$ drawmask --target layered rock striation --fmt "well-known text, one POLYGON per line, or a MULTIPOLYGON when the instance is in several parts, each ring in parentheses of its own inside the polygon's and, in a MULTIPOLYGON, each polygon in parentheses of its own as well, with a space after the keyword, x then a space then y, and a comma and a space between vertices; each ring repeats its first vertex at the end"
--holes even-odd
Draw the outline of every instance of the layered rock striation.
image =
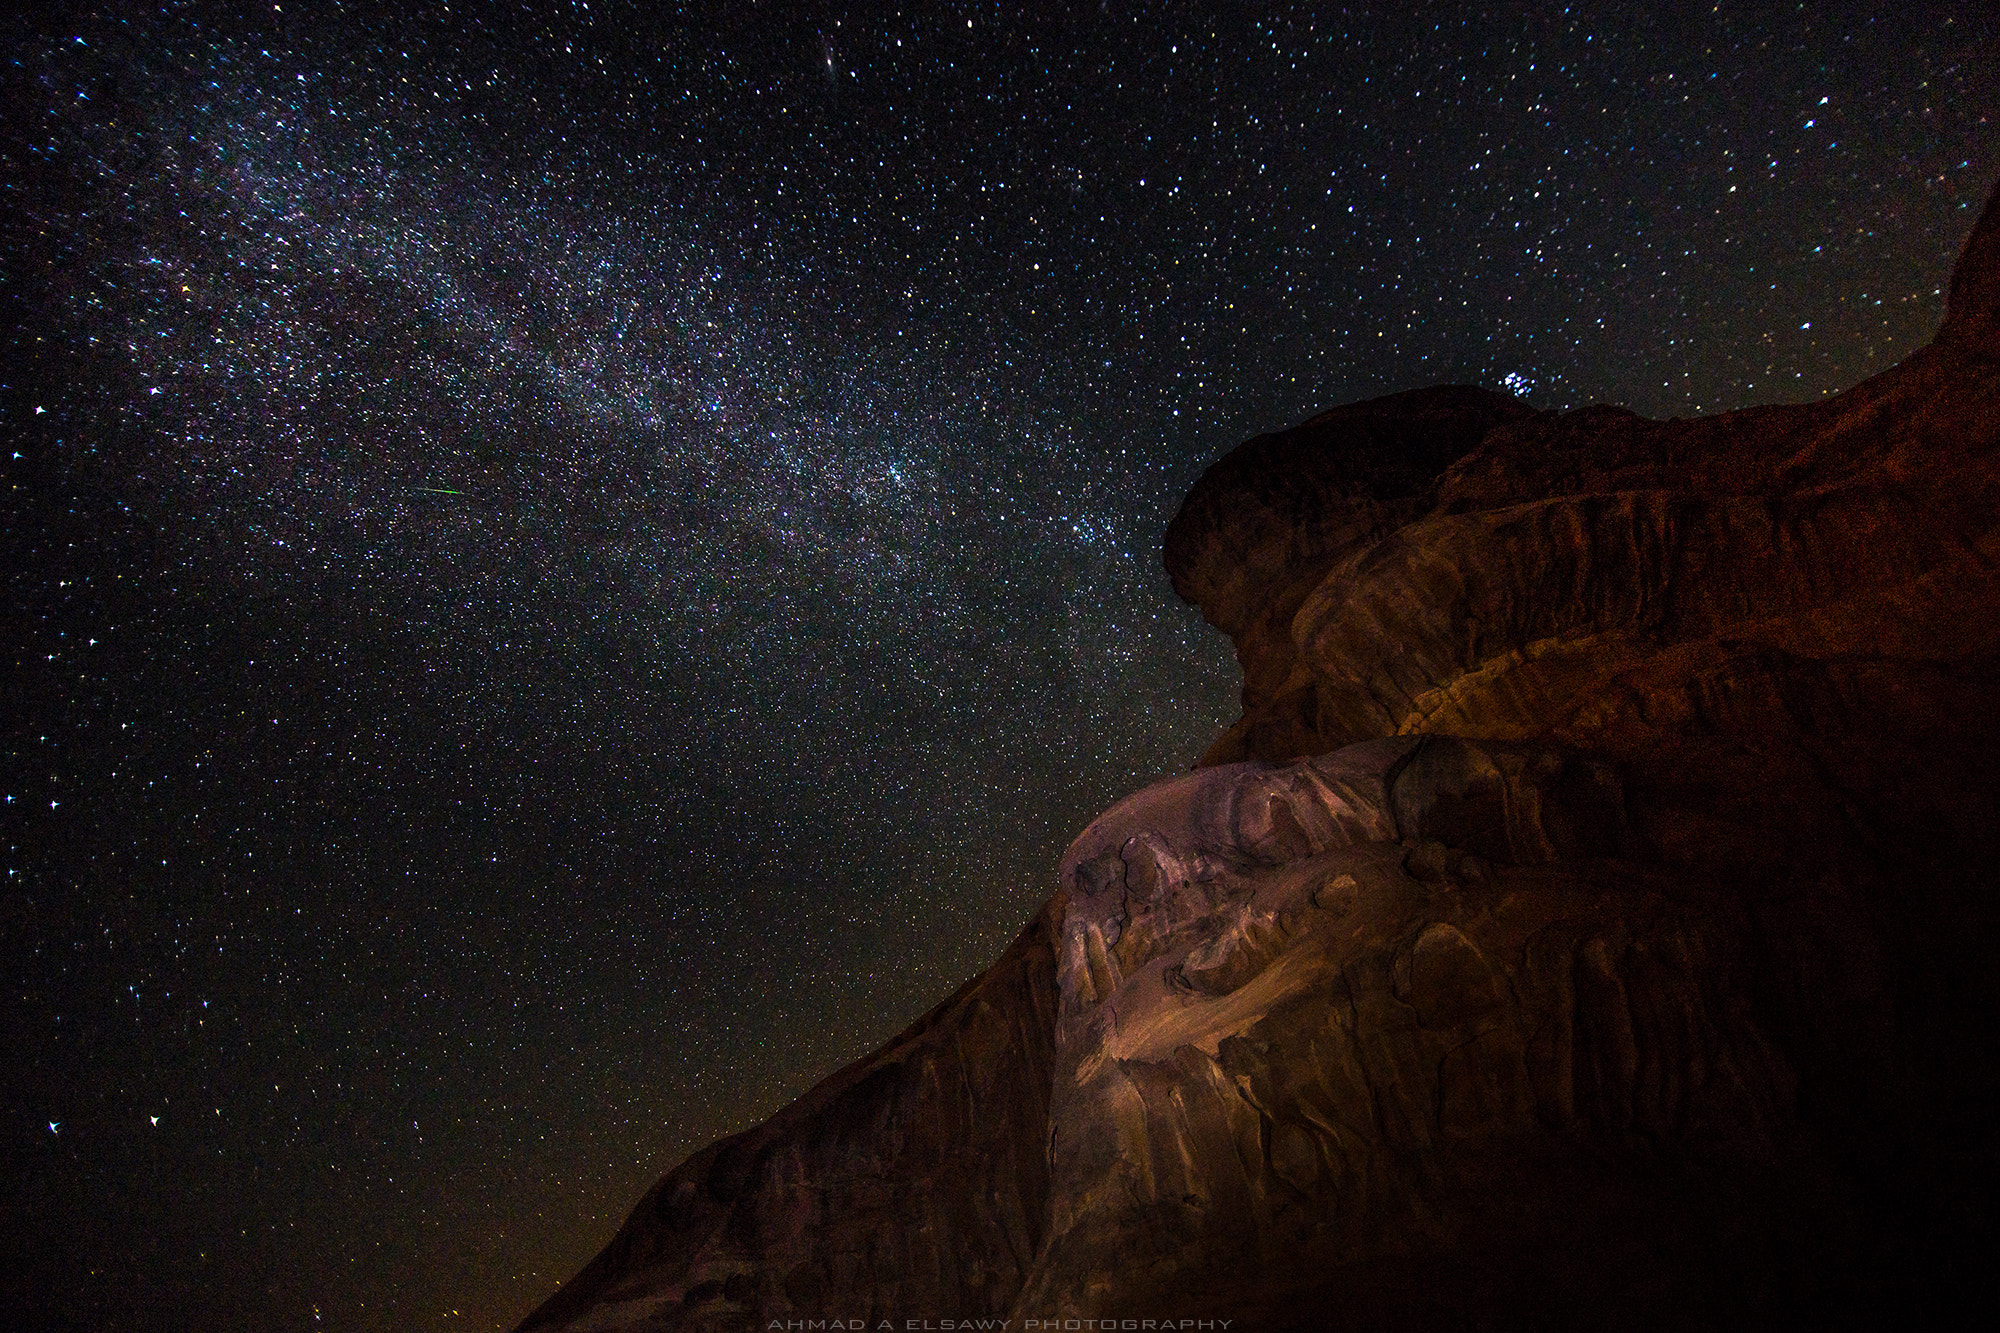
POLYGON ((1725 1327, 1892 1321, 1916 1310, 1990 1311, 2000 1300, 2000 991, 1992 964, 2000 839, 2000 209, 1990 205, 1960 261, 1938 338, 1899 366, 1825 401, 1662 423, 1606 406, 1553 415, 1475 388, 1427 389, 1339 409, 1237 448, 1202 477, 1166 536, 1174 586, 1237 643, 1245 714, 1192 772, 1133 795, 1095 820, 1064 857, 1057 893, 1003 960, 901 1036, 756 1128, 695 1155, 654 1188, 605 1251, 523 1329, 759 1329, 788 1320, 1229 1319, 1231 1329, 1725 1327))

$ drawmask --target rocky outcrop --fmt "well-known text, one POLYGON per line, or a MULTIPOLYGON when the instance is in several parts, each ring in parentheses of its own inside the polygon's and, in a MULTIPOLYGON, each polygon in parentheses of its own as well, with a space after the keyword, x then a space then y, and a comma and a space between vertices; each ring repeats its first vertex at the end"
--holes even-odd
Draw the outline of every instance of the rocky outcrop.
POLYGON ((675 1168, 646 1195, 609 1246, 521 1327, 583 1330, 763 1328, 771 1311, 811 1311, 815 1318, 894 1319, 907 1310, 984 1310, 1011 1305, 1046 1241, 1049 1178, 1047 1152, 1056 1006, 1055 944, 1061 913, 1054 905, 1037 917, 996 964, 874 1054, 840 1071, 760 1126, 712 1145, 675 1168))
POLYGON ((1333 409, 1291 430, 1250 440, 1221 459, 1197 482, 1165 536, 1165 555, 1176 590, 1236 641, 1246 700, 1261 702, 1282 694, 1298 663, 1288 629, 1305 596, 1342 558, 1424 513, 1425 495, 1441 469, 1473 448, 1497 425, 1533 419, 1537 413, 1514 397, 1464 386, 1440 386, 1333 409))
POLYGON ((1839 1185, 1799 1127, 1797 1068, 1750 1003, 1757 978, 1746 912, 1724 884, 1648 863, 1610 767, 1550 748, 1416 736, 1372 740, 1297 764, 1251 761, 1207 769, 1142 792, 1103 815, 1068 852, 1055 1090, 1050 1243, 1015 1309, 1120 1318, 1230 1318, 1250 1327, 1551 1325, 1566 1306, 1600 1320, 1668 1310, 1683 1319, 1759 1300, 1710 1268, 1705 1255, 1768 1249, 1771 1229, 1798 1231, 1839 1185))
POLYGON ((1824 402, 1660 423, 1606 406, 1550 415, 1475 388, 1427 389, 1340 409, 1238 448, 1201 479, 1166 537, 1174 585, 1235 640, 1245 672, 1244 715, 1193 772, 1137 793, 1098 818, 1063 858, 1056 895, 1003 960, 900 1037, 757 1128, 696 1155, 649 1193, 610 1248, 523 1328, 769 1328, 771 1320, 879 1320, 1230 1319, 1232 1329, 1722 1327, 1899 1322, 1910 1310, 1992 1311, 2000 1200, 2000 984, 1987 956, 2000 921, 2000 767, 2000 211, 1990 206, 1960 262, 1939 338, 1900 366, 1824 402))
MULTIPOLYGON (((1788 696, 1819 682, 1894 693, 1890 678, 1991 656, 2000 627, 1963 610, 1994 599, 1992 564, 2000 545, 2000 401, 1992 369, 1995 335, 1944 337, 1897 368, 1830 400, 1687 421, 1653 422, 1607 406, 1559 415, 1518 415, 1491 430, 1414 500, 1383 490, 1325 500, 1298 540, 1264 537, 1266 576, 1249 585, 1235 578, 1242 552, 1212 530, 1211 513, 1252 506, 1273 480, 1240 480, 1224 465, 1205 478, 1167 534, 1174 583, 1235 639, 1245 668, 1245 718, 1211 749, 1208 761, 1315 754, 1370 736, 1425 731, 1551 741, 1633 754, 1687 733, 1798 734, 1788 696)), ((1981 317, 1954 304, 1947 330, 1979 328, 1981 317)), ((1340 424, 1332 413, 1294 433, 1323 435, 1340 424)), ((1901 696, 1883 703, 1898 712, 1928 704, 1901 696)), ((1980 285, 1962 274, 1954 294, 1980 285)))

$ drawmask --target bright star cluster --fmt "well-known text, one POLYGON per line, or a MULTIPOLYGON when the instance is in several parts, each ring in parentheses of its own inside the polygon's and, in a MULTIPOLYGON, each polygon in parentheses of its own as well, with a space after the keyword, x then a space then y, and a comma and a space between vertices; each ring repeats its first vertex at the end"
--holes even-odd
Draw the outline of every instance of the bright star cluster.
POLYGON ((1980 5, 1543 6, 1324 7, 657 4, 86 4, 38 11, 5 57, 0 492, 8 681, 0 696, 0 1002, 8 1327, 195 1329, 506 1327, 579 1268, 658 1173, 884 1039, 995 956, 1046 896, 1059 850, 1098 808, 1193 759, 1235 712, 1229 645, 1171 596, 1158 537, 1190 483, 1228 446, 1341 402, 1439 381, 1481 383, 1556 409, 1602 400, 1682 416, 1834 392, 1907 355, 1936 327, 1948 265, 2000 168, 1995 19, 1980 5))

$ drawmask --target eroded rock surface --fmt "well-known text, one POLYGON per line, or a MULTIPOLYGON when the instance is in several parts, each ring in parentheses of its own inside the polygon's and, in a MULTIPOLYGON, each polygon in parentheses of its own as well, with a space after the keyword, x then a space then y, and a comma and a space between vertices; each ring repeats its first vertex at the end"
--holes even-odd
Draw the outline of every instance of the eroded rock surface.
POLYGON ((1056 1004, 1053 909, 1036 918, 1000 961, 878 1052, 836 1074, 762 1125, 708 1147, 673 1170, 646 1195, 609 1246, 521 1327, 574 1330, 763 1329, 773 1311, 809 1311, 817 1318, 898 1319, 907 1310, 1003 1308, 1012 1302, 1046 1240, 1048 1114, 1056 1004))
POLYGON ((1063 858, 1056 894, 1003 960, 892 1043, 753 1130, 696 1154, 653 1189, 609 1248, 523 1328, 764 1330, 774 1320, 1221 1319, 1233 1329, 1896 1326, 1916 1310, 1971 1320, 2000 1308, 2000 975, 1991 962, 2000 894, 2000 212, 1990 205, 1959 265, 1939 338, 1900 366, 1830 400, 1687 421, 1652 422, 1611 407, 1548 415, 1475 388, 1428 389, 1337 410, 1231 453, 1195 487, 1165 544, 1176 587, 1237 641, 1246 713, 1196 770, 1134 794, 1095 820, 1063 858))
POLYGON ((1934 343, 1895 368, 1828 400, 1660 422, 1607 406, 1551 415, 1490 404, 1473 389, 1429 390, 1358 404, 1240 447, 1202 478, 1167 533, 1166 558, 1176 587, 1234 639, 1245 671, 1245 717, 1209 751, 1208 762, 1318 754, 1367 737, 1420 731, 1548 741, 1631 755, 1695 734, 1800 737, 1838 711, 1853 725, 1880 716, 1898 733, 1964 712, 1965 680, 2000 650, 2000 622, 1965 609, 1996 604, 2000 547, 2000 222, 1989 207, 1953 280, 1946 323, 1934 343), (1347 462, 1407 444, 1384 420, 1408 412, 1408 429, 1467 446, 1414 494, 1406 471, 1347 462))
MULTIPOLYGON (((1752 1218, 1719 1182, 1782 1174, 1818 1197, 1831 1179, 1797 1129, 1798 1070, 1753 1011, 1748 921, 1723 885, 1663 869, 1639 854, 1616 773, 1584 757, 1543 747, 1399 736, 1280 766, 1256 760, 1202 770, 1138 794, 1098 819, 1065 857, 1049 1248, 1014 1310, 1074 1310, 1139 1319, 1178 1309, 1265 1325, 1338 1315, 1344 1321, 1525 1319, 1577 1298, 1601 1313, 1620 1304, 1600 1290, 1633 1246, 1740 1246, 1787 1209, 1759 1190, 1752 1218), (1445 1270, 1378 1291, 1384 1269, 1413 1275, 1425 1256, 1445 1270)), ((1687 1259, 1649 1263, 1646 1300, 1691 1316, 1739 1297, 1687 1259)))

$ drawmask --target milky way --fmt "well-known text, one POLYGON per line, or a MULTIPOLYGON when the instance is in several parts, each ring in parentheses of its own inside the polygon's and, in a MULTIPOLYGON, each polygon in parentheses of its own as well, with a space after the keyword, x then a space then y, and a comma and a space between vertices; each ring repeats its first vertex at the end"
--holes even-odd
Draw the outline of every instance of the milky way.
POLYGON ((1250 18, 1115 3, 1057 18, 978 6, 714 10, 584 5, 181 6, 47 10, 14 42, 5 73, 6 573, 4 1032, 10 1326, 189 1329, 503 1327, 589 1256, 656 1174, 885 1038, 993 957, 1049 891, 1059 849, 1100 807, 1191 760, 1234 714, 1228 645, 1171 597, 1156 549, 1181 494, 1222 449, 1340 402, 1444 380, 1508 388, 1549 409, 1607 400, 1680 416, 1834 392, 1906 355, 1936 327, 1948 265, 1997 171, 1995 28, 1980 6, 1624 8, 1409 6, 1386 18, 1302 9, 1250 18))

